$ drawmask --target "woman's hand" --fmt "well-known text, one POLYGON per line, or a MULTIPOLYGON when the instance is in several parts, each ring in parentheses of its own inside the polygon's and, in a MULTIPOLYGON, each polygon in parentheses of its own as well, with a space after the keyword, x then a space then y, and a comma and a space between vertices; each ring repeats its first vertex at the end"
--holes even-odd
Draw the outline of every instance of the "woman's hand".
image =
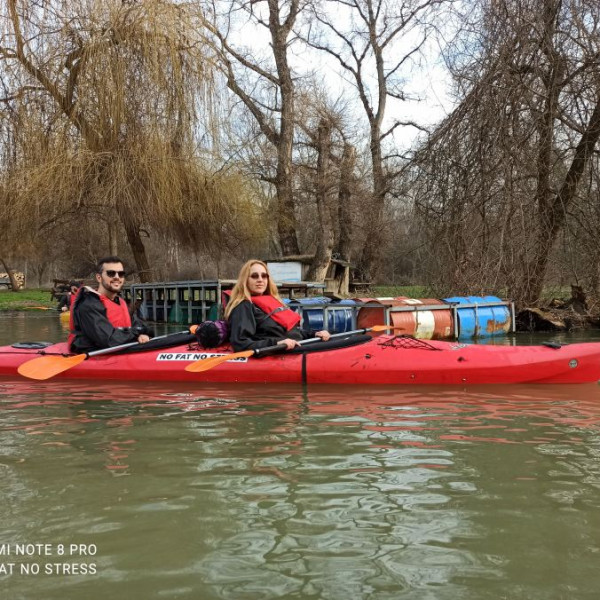
POLYGON ((300 346, 299 345, 298 341, 288 338, 282 340, 277 344, 285 345, 286 349, 287 350, 291 350, 298 346, 300 346))
POLYGON ((149 336, 144 334, 140 334, 137 339, 138 343, 142 343, 140 344, 146 343, 150 340, 149 336))
POLYGON ((321 330, 316 333, 315 336, 320 338, 325 342, 329 340, 331 336, 330 332, 329 332, 326 330, 321 330))

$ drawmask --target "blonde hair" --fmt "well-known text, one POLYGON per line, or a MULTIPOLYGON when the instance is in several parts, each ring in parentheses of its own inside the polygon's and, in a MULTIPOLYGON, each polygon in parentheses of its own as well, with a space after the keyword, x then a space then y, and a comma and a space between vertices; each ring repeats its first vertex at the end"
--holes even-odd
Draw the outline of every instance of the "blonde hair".
MULTIPOLYGON (((251 259, 243 265, 239 273, 236 283, 233 288, 225 312, 225 319, 229 319, 231 313, 235 307, 245 300, 251 301, 251 294, 247 284, 252 266, 257 264, 262 266, 269 273, 267 265, 262 261, 255 259, 251 259)), ((277 287, 269 274, 265 295, 269 295, 282 302, 278 292, 277 287)))

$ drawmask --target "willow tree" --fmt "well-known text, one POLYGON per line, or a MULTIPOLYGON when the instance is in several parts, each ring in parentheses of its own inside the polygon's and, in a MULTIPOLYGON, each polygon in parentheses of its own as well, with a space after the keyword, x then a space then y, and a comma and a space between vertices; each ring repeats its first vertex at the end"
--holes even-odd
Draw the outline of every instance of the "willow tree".
POLYGON ((32 248, 35 244, 35 236, 34 231, 31 227, 31 215, 18 204, 13 203, 9 187, 5 185, 4 179, 0 173, 0 270, 6 271, 13 291, 20 291, 21 286, 16 277, 16 273, 12 263, 17 257, 30 254, 32 248))
POLYGON ((252 209, 243 184, 235 193, 220 193, 239 183, 238 178, 213 175, 210 161, 199 158, 199 140, 208 138, 213 93, 210 54, 202 41, 202 16, 198 4, 161 0, 127 3, 116 0, 53 0, 41 4, 24 0, 8 0, 0 10, 0 49, 6 92, 4 100, 12 116, 14 152, 5 181, 16 202, 45 223, 65 216, 94 219, 98 227, 105 227, 108 240, 111 225, 123 228, 141 279, 150 281, 152 274, 142 237, 142 230, 168 230, 188 241, 187 228, 217 220, 217 227, 203 226, 204 243, 221 241, 224 229, 232 233, 240 217, 245 224, 252 209))

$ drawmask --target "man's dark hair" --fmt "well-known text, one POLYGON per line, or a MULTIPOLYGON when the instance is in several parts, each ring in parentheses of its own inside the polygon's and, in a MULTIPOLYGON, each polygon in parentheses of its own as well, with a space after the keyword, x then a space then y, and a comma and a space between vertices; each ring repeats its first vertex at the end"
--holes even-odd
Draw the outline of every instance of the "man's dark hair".
POLYGON ((102 274, 104 264, 109 263, 119 263, 124 264, 122 260, 119 257, 115 256, 110 256, 102 258, 97 262, 96 267, 96 273, 101 274, 102 274))

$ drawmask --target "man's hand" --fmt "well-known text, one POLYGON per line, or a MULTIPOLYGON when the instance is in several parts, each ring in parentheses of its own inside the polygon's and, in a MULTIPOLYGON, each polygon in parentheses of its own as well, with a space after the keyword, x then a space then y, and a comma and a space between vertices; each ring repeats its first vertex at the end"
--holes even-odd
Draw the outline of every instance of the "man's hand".
POLYGON ((287 350, 291 350, 299 345, 298 341, 288 338, 282 340, 277 344, 285 345, 286 349, 287 350))

